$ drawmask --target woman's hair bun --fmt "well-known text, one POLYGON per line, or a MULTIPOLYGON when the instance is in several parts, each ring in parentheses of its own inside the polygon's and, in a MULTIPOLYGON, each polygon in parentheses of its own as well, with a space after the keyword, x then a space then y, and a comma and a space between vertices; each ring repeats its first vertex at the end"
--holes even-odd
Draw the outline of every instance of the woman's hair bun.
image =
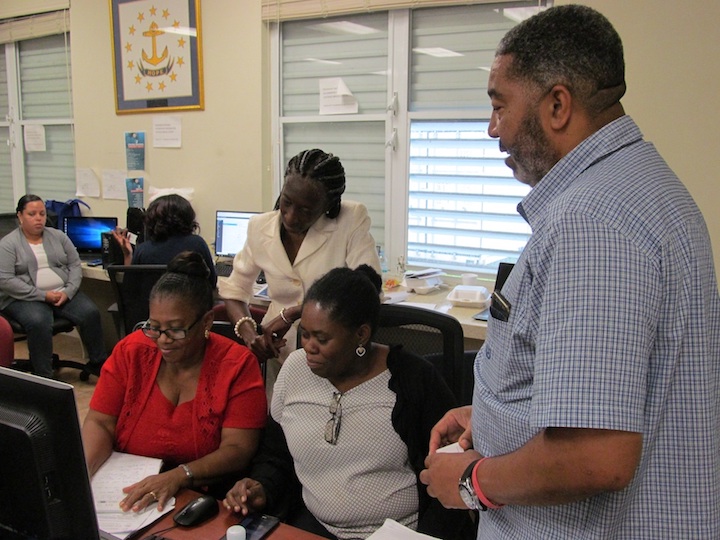
POLYGON ((168 264, 167 271, 186 275, 203 279, 209 279, 210 271, 202 255, 196 252, 187 250, 180 253, 173 258, 168 264))

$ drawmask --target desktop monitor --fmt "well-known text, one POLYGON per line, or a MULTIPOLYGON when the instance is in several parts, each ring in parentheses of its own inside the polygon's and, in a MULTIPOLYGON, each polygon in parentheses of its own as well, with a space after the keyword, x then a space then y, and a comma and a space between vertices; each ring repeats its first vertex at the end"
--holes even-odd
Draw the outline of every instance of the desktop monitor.
POLYGON ((88 254, 100 256, 102 252, 102 243, 101 234, 104 232, 110 232, 116 228, 118 224, 118 219, 114 217, 101 217, 75 216, 73 217, 65 217, 63 220, 62 229, 67 235, 75 246, 79 254, 88 254))
POLYGON ((215 252, 218 257, 227 257, 232 258, 243 249, 246 240, 249 221, 251 217, 257 214, 256 212, 250 212, 218 210, 216 213, 216 231, 215 252))
POLYGON ((96 540, 100 537, 82 443, 78 417, 72 385, 0 367, 0 475, 2 486, 0 490, 0 538, 85 539, 96 540))

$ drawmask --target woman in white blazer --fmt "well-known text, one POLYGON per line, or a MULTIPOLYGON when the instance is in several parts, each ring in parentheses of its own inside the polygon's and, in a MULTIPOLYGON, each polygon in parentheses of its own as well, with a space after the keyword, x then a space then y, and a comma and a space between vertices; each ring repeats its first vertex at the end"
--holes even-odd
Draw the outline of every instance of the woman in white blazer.
POLYGON ((367 263, 380 273, 380 266, 375 241, 369 232, 371 223, 366 207, 361 203, 350 201, 341 202, 341 196, 345 189, 345 174, 340 159, 317 148, 301 152, 290 160, 285 172, 285 181, 274 211, 254 216, 249 223, 247 241, 242 251, 236 255, 230 277, 219 282, 219 293, 225 302, 228 316, 235 325, 235 333, 242 338, 261 361, 267 361, 267 387, 270 392, 280 366, 289 353, 296 349, 297 325, 305 292, 313 282, 332 268, 345 266, 353 268, 367 263), (260 271, 264 273, 271 302, 262 323, 262 336, 250 314, 249 302, 253 294, 253 284, 260 271))

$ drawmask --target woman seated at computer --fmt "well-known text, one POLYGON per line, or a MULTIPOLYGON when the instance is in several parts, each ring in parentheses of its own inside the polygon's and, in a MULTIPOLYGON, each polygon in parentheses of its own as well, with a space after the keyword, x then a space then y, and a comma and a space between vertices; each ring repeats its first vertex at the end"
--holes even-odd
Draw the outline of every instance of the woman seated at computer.
POLYGON ((299 319, 304 292, 318 278, 332 268, 368 264, 380 272, 380 267, 375 242, 369 231, 371 223, 366 207, 358 202, 340 200, 346 184, 345 172, 339 158, 318 149, 301 151, 289 161, 284 175, 285 181, 274 211, 251 217, 245 247, 235 257, 231 276, 219 284, 220 296, 224 299, 230 320, 236 324, 236 334, 244 340, 261 361, 272 359, 267 365, 267 382, 270 392, 280 365, 290 352, 296 349, 297 337, 294 323, 299 319), (248 304, 253 295, 253 285, 260 271, 264 272, 271 301, 263 321, 261 334, 250 314, 248 304))
POLYGON ((28 194, 20 198, 16 209, 19 227, 0 240, 0 310, 14 319, 23 326, 27 339, 29 356, 34 374, 46 377, 53 377, 52 356, 52 327, 54 316, 61 316, 70 320, 76 325, 89 357, 86 371, 98 375, 106 356, 99 310, 92 300, 79 290, 82 277, 80 259, 76 249, 66 234, 59 230, 46 226, 46 209, 44 201, 38 195, 28 194))
POLYGON ((208 268, 201 256, 193 252, 183 252, 170 262, 168 270, 153 287, 150 298, 150 317, 143 327, 118 343, 106 363, 92 398, 82 431, 89 471, 93 475, 110 455, 113 450, 163 459, 167 470, 126 487, 126 496, 119 505, 125 510, 139 510, 151 504, 162 506, 183 487, 200 488, 220 481, 227 475, 245 470, 257 448, 260 434, 266 420, 267 404, 258 362, 246 347, 210 331, 213 320, 213 292, 207 279, 208 268))
POLYGON ((331 270, 311 286, 302 305, 301 349, 289 354, 277 378, 265 436, 248 477, 241 480, 229 491, 223 505, 236 512, 262 511, 284 517, 290 524, 330 538, 366 538, 389 517, 411 528, 442 535, 454 539, 463 538, 459 528, 468 525, 467 514, 443 510, 431 501, 418 477, 427 454, 431 427, 455 401, 451 392, 433 365, 399 347, 389 347, 371 341, 379 320, 381 277, 365 264, 357 269, 339 268, 331 270), (301 489, 302 501, 292 499, 301 489))
POLYGON ((170 194, 158 197, 150 203, 144 216, 145 241, 134 248, 128 237, 127 229, 114 231, 113 235, 120 245, 124 258, 124 264, 167 264, 179 253, 187 250, 196 252, 202 255, 210 271, 209 280, 213 288, 216 286, 217 280, 213 259, 207 244, 203 238, 195 233, 200 229, 196 219, 196 214, 190 202, 179 194, 170 194))

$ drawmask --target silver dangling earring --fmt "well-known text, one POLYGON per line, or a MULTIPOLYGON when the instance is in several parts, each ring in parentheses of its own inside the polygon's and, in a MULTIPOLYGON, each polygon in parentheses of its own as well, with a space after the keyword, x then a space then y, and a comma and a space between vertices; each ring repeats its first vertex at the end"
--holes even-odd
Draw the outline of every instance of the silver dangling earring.
POLYGON ((206 329, 204 333, 204 336, 206 340, 209 339, 210 333, 209 334, 209 330, 206 329))
POLYGON ((365 348, 361 342, 356 349, 356 355, 359 357, 363 357, 366 353, 367 352, 365 348))

